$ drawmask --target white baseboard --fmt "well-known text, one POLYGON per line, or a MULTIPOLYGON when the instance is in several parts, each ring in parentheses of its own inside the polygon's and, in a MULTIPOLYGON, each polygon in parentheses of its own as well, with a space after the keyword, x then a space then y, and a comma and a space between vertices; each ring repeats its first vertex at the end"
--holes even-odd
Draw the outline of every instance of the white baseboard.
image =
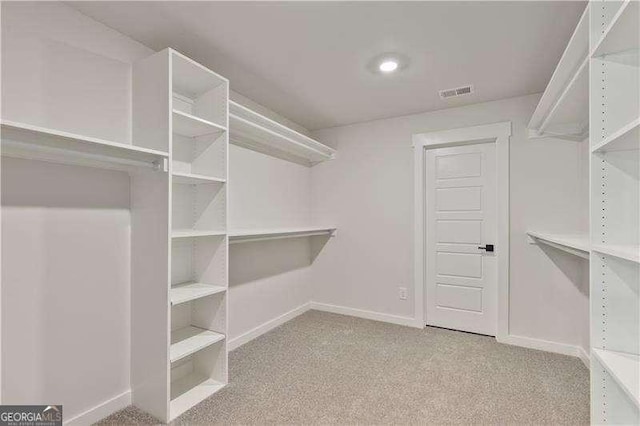
POLYGON ((502 337, 496 339, 501 343, 549 352, 572 356, 580 358, 584 363, 583 355, 589 358, 581 347, 567 344, 532 338, 514 335, 509 335, 502 337))
POLYGON ((131 405, 132 399, 131 391, 127 390, 121 394, 114 397, 98 405, 75 416, 68 420, 64 420, 64 424, 70 426, 80 426, 91 425, 104 418, 130 405, 131 405))
POLYGON ((423 325, 416 321, 414 318, 394 315, 381 313, 373 311, 363 310, 348 307, 315 302, 311 302, 311 309, 320 311, 340 314, 378 321, 419 328, 423 328, 423 325))
POLYGON ((581 347, 578 347, 578 356, 586 367, 590 370, 590 356, 588 351, 581 347))
POLYGON ((300 306, 260 325, 246 332, 241 335, 229 340, 228 345, 228 350, 230 351, 235 349, 267 332, 304 313, 309 310, 312 302, 308 302, 300 306))

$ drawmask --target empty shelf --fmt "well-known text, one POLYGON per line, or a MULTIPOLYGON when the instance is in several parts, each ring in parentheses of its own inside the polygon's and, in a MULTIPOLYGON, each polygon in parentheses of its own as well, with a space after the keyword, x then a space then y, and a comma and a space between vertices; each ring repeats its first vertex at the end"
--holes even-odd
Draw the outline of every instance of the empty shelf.
POLYGON ((176 380, 171 383, 170 419, 174 419, 186 411, 224 387, 224 384, 202 375, 193 372, 192 374, 176 380))
POLYGON ((640 2, 633 0, 628 0, 619 9, 602 36, 596 43, 591 56, 596 57, 605 55, 618 53, 639 48, 638 23, 640 20, 640 12, 639 14, 640 2))
POLYGON ((227 82, 227 79, 217 74, 191 59, 172 49, 169 49, 172 56, 172 67, 173 89, 184 96, 191 98, 196 98, 205 93, 227 82))
POLYGON ((172 331, 171 335, 170 358, 170 362, 175 362, 224 339, 224 335, 213 331, 191 326, 172 331))
POLYGON ((638 118, 633 121, 612 134, 601 142, 592 148, 592 152, 606 152, 628 150, 640 150, 640 118, 638 118))
POLYGON ((108 167, 109 164, 118 165, 143 167, 164 168, 164 163, 168 157, 168 153, 140 147, 133 145, 114 142, 100 139, 26 124, 7 121, 2 121, 2 155, 12 157, 77 164, 100 167, 108 167))
POLYGON ((635 404, 640 409, 640 356, 612 351, 593 348, 593 353, 601 364, 614 380, 635 404))
POLYGON ((335 158, 335 150, 313 139, 249 109, 233 101, 229 101, 230 115, 230 142, 244 147, 307 165, 311 165, 335 158))
POLYGON ((226 291, 226 287, 200 283, 186 283, 173 286, 171 286, 170 295, 171 304, 176 305, 198 299, 204 297, 224 292, 226 291))
POLYGON ((588 106, 589 84, 588 74, 589 62, 589 15, 587 6, 541 98, 528 125, 532 138, 551 137, 581 141, 588 137, 588 119, 589 111, 588 106))
POLYGON ((638 263, 640 263, 640 246, 621 245, 599 244, 594 244, 592 247, 593 251, 610 256, 619 258, 638 263))
POLYGON ((577 256, 587 259, 589 258, 590 246, 589 237, 586 235, 568 235, 533 232, 530 231, 526 233, 536 241, 564 251, 577 256))
POLYGON ((225 231, 198 230, 192 230, 186 229, 188 230, 178 230, 172 231, 172 238, 184 238, 201 237, 218 236, 222 236, 227 235, 225 231))
POLYGON ((229 234, 230 243, 235 243, 256 241, 276 239, 302 237, 315 236, 322 235, 333 236, 336 230, 336 227, 310 227, 306 228, 295 228, 248 230, 241 230, 231 231, 229 234))
POLYGON ((173 132, 184 136, 191 137, 220 133, 226 130, 224 127, 184 112, 173 109, 173 132))
POLYGON ((172 173, 173 179, 173 183, 184 184, 188 184, 192 185, 199 184, 225 183, 227 179, 218 178, 204 175, 185 173, 176 173, 172 173))

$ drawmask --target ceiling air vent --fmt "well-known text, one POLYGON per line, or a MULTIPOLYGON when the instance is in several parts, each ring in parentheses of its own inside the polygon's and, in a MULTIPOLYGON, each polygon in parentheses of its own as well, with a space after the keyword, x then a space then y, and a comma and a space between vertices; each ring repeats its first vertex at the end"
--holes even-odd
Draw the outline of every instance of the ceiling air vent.
POLYGON ((473 86, 471 85, 450 89, 440 90, 439 93, 441 99, 446 99, 466 95, 473 93, 473 86))

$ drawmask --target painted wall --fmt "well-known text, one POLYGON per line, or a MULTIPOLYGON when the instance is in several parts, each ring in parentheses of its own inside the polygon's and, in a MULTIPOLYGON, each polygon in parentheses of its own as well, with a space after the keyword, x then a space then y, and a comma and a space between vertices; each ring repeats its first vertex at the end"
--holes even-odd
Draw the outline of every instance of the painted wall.
MULTIPOLYGON (((229 308, 230 314, 229 333, 232 340, 308 302, 311 297, 310 248, 308 239, 300 238, 234 244, 230 245, 230 258, 229 281, 230 289, 229 308)), ((229 204, 229 229, 255 229, 291 227, 302 227, 311 224, 311 170, 307 167, 232 145, 230 149, 229 204)))
POLYGON ((536 105, 539 94, 518 98, 321 130, 313 133, 318 139, 339 150, 337 159, 315 166, 312 171, 314 221, 336 224, 339 230, 338 238, 320 254, 313 267, 314 302, 347 307, 388 315, 413 318, 413 163, 411 134, 511 120, 513 127, 510 156, 511 200, 510 240, 511 244, 510 332, 514 335, 574 345, 582 345, 588 319, 585 302, 588 286, 581 274, 580 261, 567 254, 529 244, 525 233, 528 229, 566 232, 586 227, 585 210, 580 211, 586 178, 586 168, 579 154, 580 143, 550 139, 529 140, 526 135, 526 125, 536 105), (408 300, 399 299, 399 287, 408 287, 408 300))

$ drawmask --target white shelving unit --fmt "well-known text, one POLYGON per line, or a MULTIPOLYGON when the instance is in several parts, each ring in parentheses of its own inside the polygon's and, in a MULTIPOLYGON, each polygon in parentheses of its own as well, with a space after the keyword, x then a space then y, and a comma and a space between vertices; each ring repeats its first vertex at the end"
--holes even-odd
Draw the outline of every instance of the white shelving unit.
POLYGON ((635 1, 591 1, 590 6, 590 73, 591 219, 591 286, 590 297, 591 301, 592 389, 592 422, 596 424, 640 424, 640 401, 637 393, 640 382, 640 143, 638 137, 638 124, 640 120, 640 42, 639 3, 635 1))
POLYGON ((2 135, 2 155, 10 157, 82 165, 96 167, 119 169, 124 169, 140 167, 167 170, 168 152, 140 147, 133 145, 104 140, 31 125, 3 120, 1 129, 2 135))
POLYGON ((577 141, 583 141, 588 137, 589 121, 589 6, 587 6, 542 96, 528 126, 531 138, 552 137, 577 141))
POLYGON ((133 137, 142 146, 169 151, 168 171, 169 177, 164 186, 166 218, 164 225, 163 260, 147 267, 164 271, 155 280, 133 288, 132 349, 132 383, 134 404, 166 423, 228 384, 227 328, 228 250, 227 222, 228 108, 228 81, 199 64, 171 49, 166 49, 134 64, 133 75, 133 137))
POLYGON ((544 233, 530 231, 526 233, 536 242, 544 244, 577 256, 582 258, 589 259, 590 255, 590 243, 588 235, 568 235, 544 233))
POLYGON ((246 242, 260 241, 267 240, 316 236, 334 236, 336 231, 336 227, 306 227, 304 228, 289 228, 245 230, 237 230, 229 231, 229 239, 231 244, 246 242))
POLYGON ((333 159, 335 155, 335 150, 309 137, 287 127, 256 112, 233 101, 229 101, 230 137, 230 142, 243 147, 306 165, 311 166, 320 162, 333 159))

